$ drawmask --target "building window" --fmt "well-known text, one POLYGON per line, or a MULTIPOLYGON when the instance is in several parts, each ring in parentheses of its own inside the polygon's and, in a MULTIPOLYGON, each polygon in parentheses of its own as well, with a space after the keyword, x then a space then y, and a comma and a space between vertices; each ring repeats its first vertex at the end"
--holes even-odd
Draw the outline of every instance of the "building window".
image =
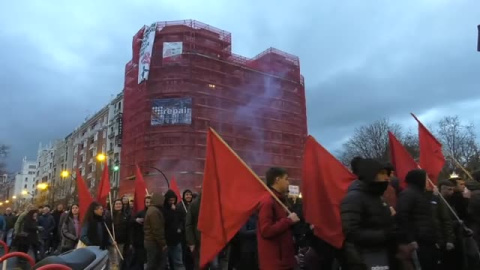
POLYGON ((27 188, 27 184, 25 184, 24 186, 25 190, 27 188))
POLYGON ((29 169, 36 169, 36 166, 34 165, 29 165, 29 169))

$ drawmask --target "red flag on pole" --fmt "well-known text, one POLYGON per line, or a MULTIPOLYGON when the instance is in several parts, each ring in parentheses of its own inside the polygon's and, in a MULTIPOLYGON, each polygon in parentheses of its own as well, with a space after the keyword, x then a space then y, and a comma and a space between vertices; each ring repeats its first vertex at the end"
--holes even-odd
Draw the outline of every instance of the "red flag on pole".
POLYGON ((76 173, 77 188, 78 194, 78 198, 80 210, 79 212, 79 216, 80 222, 82 222, 86 212, 88 208, 93 201, 93 199, 85 182, 81 175, 80 171, 77 168, 76 173))
POLYGON ((178 186, 176 180, 174 176, 173 176, 170 181, 170 188, 177 196, 177 200, 178 202, 182 201, 182 197, 178 186))
POLYGON ((312 136, 309 136, 305 144, 302 181, 303 180, 302 192, 303 196, 303 210, 305 219, 307 223, 314 225, 314 234, 318 237, 337 248, 342 248, 344 237, 342 230, 340 212, 340 204, 346 193, 350 185, 357 177, 353 174, 340 162, 314 139, 312 136))
POLYGON ((145 182, 142 174, 140 169, 138 165, 136 165, 136 176, 135 180, 134 201, 134 207, 133 211, 135 212, 142 211, 145 207, 144 201, 146 196, 147 191, 145 182))
POLYGON ((100 180, 99 189, 97 195, 97 201, 105 207, 106 207, 107 203, 107 199, 109 194, 111 190, 110 183, 109 175, 109 171, 108 167, 107 160, 105 160, 104 165, 101 181, 100 180))
POLYGON ((388 134, 389 138, 390 151, 392 164, 395 168, 396 175, 400 182, 400 186, 403 190, 406 187, 405 178, 408 172, 418 168, 418 165, 408 152, 396 137, 393 133, 389 132, 388 134))
POLYGON ((443 168, 445 163, 445 158, 442 152, 442 145, 430 132, 419 120, 413 113, 411 114, 418 123, 419 133, 420 159, 420 164, 421 168, 425 170, 428 174, 433 183, 436 184, 438 180, 438 176, 443 168))
POLYGON ((236 154, 220 137, 213 129, 210 129, 207 138, 206 160, 205 164, 202 195, 198 224, 198 228, 201 233, 200 269, 213 260, 216 255, 226 246, 233 237, 247 221, 254 212, 259 203, 268 193, 266 186, 236 154))

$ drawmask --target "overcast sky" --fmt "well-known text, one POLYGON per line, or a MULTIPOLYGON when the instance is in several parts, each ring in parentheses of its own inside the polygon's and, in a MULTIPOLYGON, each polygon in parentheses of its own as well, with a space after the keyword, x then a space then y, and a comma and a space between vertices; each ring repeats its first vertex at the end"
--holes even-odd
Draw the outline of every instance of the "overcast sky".
POLYGON ((131 38, 142 26, 157 21, 195 19, 232 33, 234 52, 251 58, 268 47, 274 47, 299 56, 306 83, 309 132, 334 153, 357 126, 388 116, 398 123, 413 127, 415 123, 408 112, 416 112, 425 123, 433 123, 443 116, 457 114, 465 121, 472 121, 480 127, 480 53, 476 52, 477 26, 480 22, 480 0, 360 0, 296 1, 276 0, 158 1, 85 0, 75 1, 44 0, 30 1, 15 0, 0 2, 0 142, 12 146, 8 163, 10 170, 18 170, 23 156, 35 158, 39 142, 45 142, 64 137, 80 124, 86 116, 94 113, 122 90, 125 63, 131 58, 131 38))

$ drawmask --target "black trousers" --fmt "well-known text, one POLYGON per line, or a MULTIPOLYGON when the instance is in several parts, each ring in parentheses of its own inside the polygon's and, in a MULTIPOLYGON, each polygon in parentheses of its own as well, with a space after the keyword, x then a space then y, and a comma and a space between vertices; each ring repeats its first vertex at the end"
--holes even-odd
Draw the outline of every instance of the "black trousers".
POLYGON ((421 266, 422 270, 436 270, 438 269, 438 265, 437 263, 438 259, 437 255, 438 255, 435 245, 419 245, 419 249, 417 250, 417 254, 419 262, 421 266))

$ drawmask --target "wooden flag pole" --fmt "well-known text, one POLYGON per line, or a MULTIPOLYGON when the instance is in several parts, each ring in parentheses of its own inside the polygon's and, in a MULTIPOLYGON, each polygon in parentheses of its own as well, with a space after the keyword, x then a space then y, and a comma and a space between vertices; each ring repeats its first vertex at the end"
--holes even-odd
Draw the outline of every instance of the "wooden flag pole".
POLYGON ((113 242, 114 240, 115 244, 116 245, 114 245, 122 260, 124 260, 123 256, 119 249, 117 244, 110 231, 108 228, 108 227, 104 221, 104 225, 109 235, 113 242))
POLYGON ((237 154, 221 137, 214 129, 210 127, 210 131, 212 131, 215 135, 229 150, 236 157, 255 177, 258 181, 270 194, 287 212, 289 214, 293 213, 288 209, 288 208, 273 192, 258 176, 237 154))
POLYGON ((114 224, 113 211, 112 200, 111 196, 111 192, 109 192, 109 200, 110 210, 112 222, 113 240, 114 239, 115 241, 115 228, 114 224))
MULTIPOLYGON (((456 213, 449 203, 446 200, 443 195, 442 195, 439 190, 438 194, 439 196, 442 200, 447 206, 456 219, 460 222, 461 220, 456 213)), ((431 180, 427 175, 427 179, 430 184, 438 190, 438 188, 431 180)))
POLYGON ((455 164, 458 168, 462 170, 470 179, 470 180, 474 180, 472 176, 465 167, 464 167, 454 158, 452 153, 448 152, 447 155, 455 164))
POLYGON ((181 201, 184 208, 186 212, 187 214, 188 212, 188 211, 184 202, 182 198, 182 201, 181 201))

